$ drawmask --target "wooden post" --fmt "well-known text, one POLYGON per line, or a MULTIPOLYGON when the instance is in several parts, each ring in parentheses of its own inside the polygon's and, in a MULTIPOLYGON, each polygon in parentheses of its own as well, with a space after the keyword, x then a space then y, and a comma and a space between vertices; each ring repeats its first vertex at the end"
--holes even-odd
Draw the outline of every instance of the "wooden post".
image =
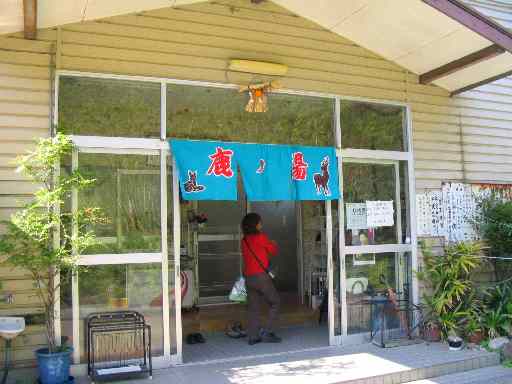
POLYGON ((24 35, 25 39, 29 39, 33 40, 36 39, 37 33, 37 0, 23 0, 24 29, 24 35))

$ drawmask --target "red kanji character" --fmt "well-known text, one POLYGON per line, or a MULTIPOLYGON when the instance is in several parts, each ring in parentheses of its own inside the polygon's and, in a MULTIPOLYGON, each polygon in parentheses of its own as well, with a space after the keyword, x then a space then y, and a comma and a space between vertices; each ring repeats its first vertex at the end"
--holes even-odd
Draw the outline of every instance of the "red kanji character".
POLYGON ((295 180, 306 180, 307 176, 307 169, 308 165, 309 164, 304 161, 304 156, 302 152, 297 152, 293 154, 292 159, 293 159, 292 164, 292 179, 295 180))
POLYGON ((216 152, 208 157, 213 161, 212 162, 207 172, 207 176, 213 173, 216 176, 223 176, 229 178, 233 177, 233 171, 231 167, 231 158, 233 154, 233 150, 225 150, 220 147, 216 147, 216 152))

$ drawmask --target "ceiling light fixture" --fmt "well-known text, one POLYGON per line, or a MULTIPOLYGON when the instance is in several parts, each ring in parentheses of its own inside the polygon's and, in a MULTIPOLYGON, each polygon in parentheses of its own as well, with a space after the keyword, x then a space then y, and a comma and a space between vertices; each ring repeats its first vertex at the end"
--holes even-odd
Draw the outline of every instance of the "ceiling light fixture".
POLYGON ((234 59, 229 61, 229 65, 228 69, 232 71, 250 73, 273 76, 283 76, 287 73, 288 69, 288 65, 281 64, 258 61, 238 59, 234 59))

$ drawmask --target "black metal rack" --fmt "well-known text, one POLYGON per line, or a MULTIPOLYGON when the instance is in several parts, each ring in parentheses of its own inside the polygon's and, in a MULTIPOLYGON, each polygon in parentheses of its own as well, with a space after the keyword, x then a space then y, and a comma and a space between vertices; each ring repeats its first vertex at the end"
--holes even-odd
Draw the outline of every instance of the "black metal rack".
POLYGON ((367 302, 370 306, 371 331, 370 336, 372 342, 376 345, 383 348, 401 345, 405 345, 414 341, 416 337, 416 327, 418 315, 415 310, 415 306, 411 305, 408 300, 397 300, 394 304, 387 296, 376 296, 367 302))
POLYGON ((86 332, 88 367, 88 374, 93 382, 98 379, 107 379, 126 378, 135 375, 147 375, 152 378, 151 329, 150 325, 146 323, 144 316, 137 311, 119 311, 115 312, 91 313, 86 320, 86 332))

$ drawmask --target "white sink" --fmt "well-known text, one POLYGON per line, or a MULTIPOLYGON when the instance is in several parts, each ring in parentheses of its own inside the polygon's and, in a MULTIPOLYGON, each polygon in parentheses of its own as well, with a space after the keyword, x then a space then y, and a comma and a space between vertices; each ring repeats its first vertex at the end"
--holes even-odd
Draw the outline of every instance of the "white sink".
POLYGON ((22 317, 0 317, 0 337, 9 340, 15 338, 19 334, 24 331, 25 327, 25 319, 22 317))

